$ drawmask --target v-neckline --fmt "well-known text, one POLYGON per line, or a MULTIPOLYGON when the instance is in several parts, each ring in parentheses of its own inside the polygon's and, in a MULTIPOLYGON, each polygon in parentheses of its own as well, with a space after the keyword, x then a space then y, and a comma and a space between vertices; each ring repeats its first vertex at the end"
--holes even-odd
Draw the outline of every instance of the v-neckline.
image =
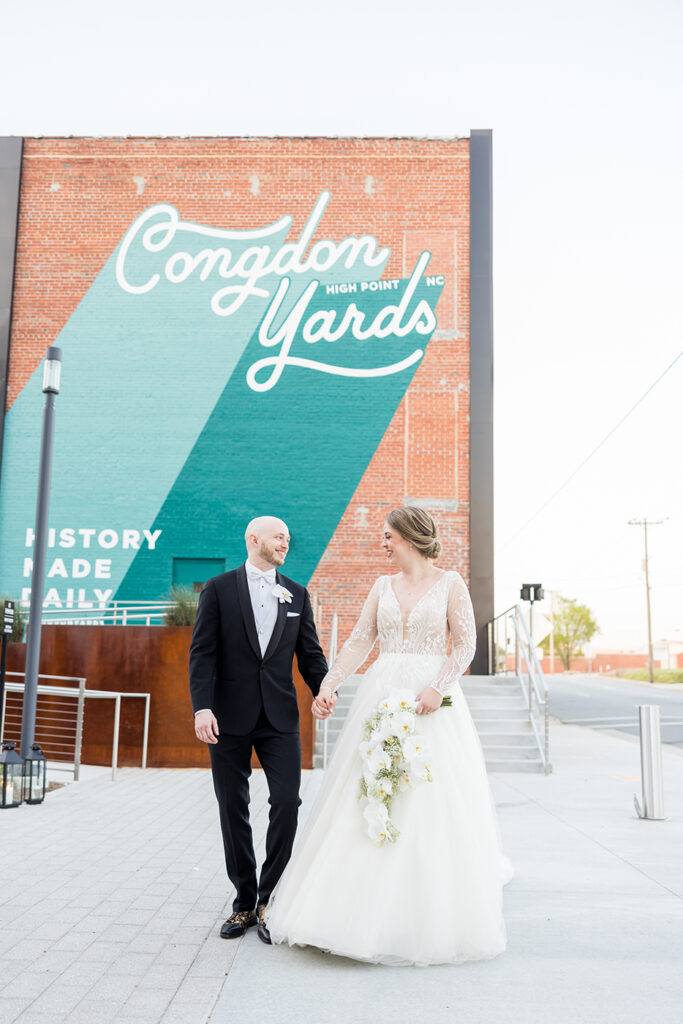
POLYGON ((398 608, 402 626, 402 631, 407 627, 412 616, 420 604, 427 596, 441 581, 448 571, 442 569, 439 578, 422 594, 413 607, 405 620, 404 620, 401 606, 392 584, 392 577, 388 576, 388 585, 398 608))

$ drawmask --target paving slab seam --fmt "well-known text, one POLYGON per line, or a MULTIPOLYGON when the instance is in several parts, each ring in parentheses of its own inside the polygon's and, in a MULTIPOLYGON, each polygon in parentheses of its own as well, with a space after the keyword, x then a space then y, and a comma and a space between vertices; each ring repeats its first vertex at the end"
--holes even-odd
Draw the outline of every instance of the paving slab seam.
POLYGON ((666 892, 682 901, 683 896, 670 888, 660 881, 650 875, 645 871, 614 850, 602 843, 589 833, 544 805, 540 800, 516 788, 513 783, 508 782, 509 786, 543 811, 581 835, 606 852, 654 883, 666 892))

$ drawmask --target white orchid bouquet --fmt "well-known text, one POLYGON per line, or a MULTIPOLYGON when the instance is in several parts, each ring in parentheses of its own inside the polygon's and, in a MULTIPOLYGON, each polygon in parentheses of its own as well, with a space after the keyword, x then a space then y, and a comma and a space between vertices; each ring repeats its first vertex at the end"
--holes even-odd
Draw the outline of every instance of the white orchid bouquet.
POLYGON ((364 740, 358 747, 364 768, 360 784, 360 799, 369 837, 380 847, 386 842, 396 842, 400 834, 390 818, 392 801, 397 794, 409 788, 414 781, 433 781, 429 753, 423 740, 416 732, 416 714, 417 700, 411 692, 393 692, 380 701, 375 712, 363 722, 364 740))

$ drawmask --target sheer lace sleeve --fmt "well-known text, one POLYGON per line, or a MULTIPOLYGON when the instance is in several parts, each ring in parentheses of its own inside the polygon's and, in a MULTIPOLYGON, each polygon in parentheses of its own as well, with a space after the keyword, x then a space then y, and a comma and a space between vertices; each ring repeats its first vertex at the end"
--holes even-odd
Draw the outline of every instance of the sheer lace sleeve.
POLYGON ((453 644, 453 649, 433 687, 441 696, 445 695, 460 678, 472 661, 476 647, 476 628, 472 602, 466 585, 460 574, 456 572, 450 586, 447 608, 447 620, 453 644))
POLYGON ((382 577, 379 577, 373 585, 365 602, 359 618, 349 637, 341 649, 332 667, 323 680, 321 685, 326 686, 333 690, 359 667, 366 659, 375 644, 378 635, 377 626, 377 613, 382 577))

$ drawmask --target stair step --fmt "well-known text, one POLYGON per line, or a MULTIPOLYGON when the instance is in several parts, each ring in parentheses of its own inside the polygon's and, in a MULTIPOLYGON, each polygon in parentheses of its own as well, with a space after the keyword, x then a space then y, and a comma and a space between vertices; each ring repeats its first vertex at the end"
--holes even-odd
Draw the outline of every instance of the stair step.
POLYGON ((460 682, 460 687, 463 693, 521 693, 522 689, 519 683, 471 683, 462 678, 460 682))
POLYGON ((497 759, 493 759, 486 758, 486 767, 488 772, 536 772, 543 773, 544 769, 543 763, 540 758, 535 760, 497 759))
MULTIPOLYGON (((328 725, 327 729, 328 733, 328 737, 332 734, 339 733, 346 719, 340 716, 332 717, 328 720, 328 725)), ((323 730, 321 728, 319 735, 322 740, 323 730)))
POLYGON ((527 705, 522 694, 486 696, 477 694, 465 695, 469 707, 495 707, 503 709, 522 707, 526 707, 527 705))
POLYGON ((538 759, 538 748, 536 744, 523 747, 522 746, 501 744, 482 744, 486 759, 515 759, 526 760, 530 758, 538 759))
POLYGON ((513 733, 497 732, 487 733, 479 732, 479 738, 483 747, 488 748, 499 746, 503 746, 511 748, 525 748, 537 750, 537 742, 533 733, 513 733))
POLYGON ((335 711, 337 713, 344 711, 344 712, 349 710, 355 698, 355 695, 351 695, 347 696, 341 696, 338 701, 335 711))
POLYGON ((495 746, 500 743, 504 746, 532 746, 533 749, 537 750, 537 740, 535 735, 531 732, 506 732, 499 731, 495 732, 479 732, 479 741, 482 746, 495 746))
MULTIPOLYGON (((536 738, 530 721, 525 691, 518 676, 467 675, 461 679, 460 684, 483 749, 487 772, 544 772, 543 762, 539 755, 536 738)), ((363 680, 363 675, 355 675, 341 685, 336 715, 329 720, 327 730, 328 765, 333 756, 336 740, 341 731, 347 714, 363 680)), ((323 756, 323 729, 321 724, 316 730, 313 762, 314 768, 322 768, 323 756)))
POLYGON ((480 737, 504 734, 534 736, 531 723, 528 719, 522 720, 503 720, 487 719, 475 724, 480 737))
POLYGON ((477 725, 481 722, 495 720, 506 721, 528 721, 529 717, 526 707, 506 708, 501 708, 497 706, 484 706, 474 708, 470 707, 470 711, 474 720, 477 725))

